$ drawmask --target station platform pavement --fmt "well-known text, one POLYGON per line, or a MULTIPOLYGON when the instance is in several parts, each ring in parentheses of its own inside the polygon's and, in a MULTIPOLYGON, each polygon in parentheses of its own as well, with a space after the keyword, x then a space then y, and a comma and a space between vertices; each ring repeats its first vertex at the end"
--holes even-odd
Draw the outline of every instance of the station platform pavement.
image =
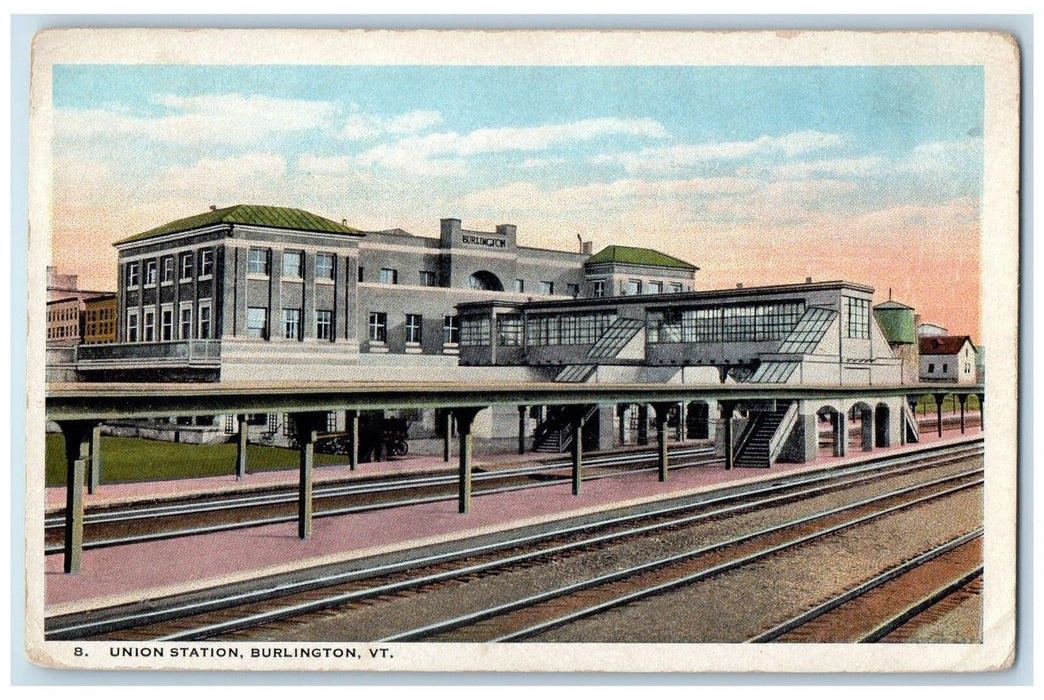
MULTIPOLYGON (((470 513, 458 514, 456 499, 339 516, 315 518, 311 540, 299 540, 295 523, 291 522, 83 551, 82 571, 71 575, 63 573, 61 554, 45 556, 45 607, 47 616, 182 593, 223 584, 458 539, 600 511, 776 478, 781 474, 826 469, 885 454, 899 454, 927 444, 956 442, 981 435, 976 427, 962 435, 959 430, 944 430, 943 436, 922 434, 920 443, 865 452, 851 449, 845 459, 820 454, 813 463, 776 465, 771 469, 737 468, 727 472, 720 463, 672 469, 666 482, 659 482, 655 472, 643 471, 584 482, 579 496, 572 495, 569 481, 534 488, 493 494, 474 494, 470 513)), ((104 485, 93 499, 126 499, 179 490, 184 493, 243 487, 232 476, 142 484, 104 485)), ((455 462, 445 463, 440 456, 361 466, 353 473, 346 466, 317 469, 316 483, 352 474, 361 476, 409 471, 455 470, 455 462)), ((267 484, 296 482, 296 471, 248 474, 248 481, 267 484)), ((529 455, 531 461, 547 459, 547 454, 529 455)), ((520 455, 511 455, 516 464, 520 455)))

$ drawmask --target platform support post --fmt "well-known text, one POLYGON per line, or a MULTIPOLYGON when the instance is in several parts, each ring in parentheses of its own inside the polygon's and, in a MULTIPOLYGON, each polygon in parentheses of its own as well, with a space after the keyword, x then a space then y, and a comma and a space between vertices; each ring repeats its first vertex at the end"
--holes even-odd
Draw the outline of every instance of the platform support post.
POLYGON ((93 494, 97 492, 101 482, 101 471, 102 467, 101 452, 101 424, 92 426, 91 436, 89 470, 87 480, 88 493, 93 494))
POLYGON ((684 440, 686 436, 685 434, 686 412, 686 404, 683 402, 677 404, 678 410, 678 421, 676 431, 676 440, 680 442, 684 440))
POLYGON ((579 405, 567 407, 571 440, 572 476, 572 493, 575 497, 580 494, 583 464, 583 430, 585 421, 586 405, 579 405))
POLYGON ((443 451, 443 462, 450 462, 451 452, 451 446, 453 419, 453 411, 446 410, 444 417, 444 428, 443 451))
POLYGON ((637 411, 637 445, 648 445, 648 406, 645 404, 638 404, 637 411))
POLYGON ((471 505, 472 483, 472 425, 476 414, 483 408, 479 407, 466 407, 454 409, 452 413, 456 420, 458 433, 459 486, 458 495, 458 513, 465 514, 469 512, 471 505))
POLYGON ((960 405, 960 431, 962 435, 964 434, 966 429, 965 412, 965 404, 968 396, 964 394, 956 394, 955 396, 960 405))
POLYGON ((861 448, 864 451, 873 451, 875 446, 875 409, 871 407, 870 409, 862 410, 860 414, 861 448))
POLYGON ((349 434, 349 465, 350 471, 354 471, 358 468, 359 460, 359 410, 355 409, 348 409, 346 413, 347 430, 349 434))
POLYGON ((980 410, 980 433, 984 432, 985 426, 985 413, 984 404, 985 394, 977 394, 980 410))
POLYGON ((63 569, 66 574, 78 573, 82 565, 84 509, 83 500, 83 492, 87 466, 90 456, 94 421, 60 421, 59 425, 64 436, 66 463, 66 496, 63 552, 63 569))
POLYGON ((936 402, 937 412, 937 433, 940 438, 943 436, 942 408, 942 402, 946 395, 944 394, 932 394, 936 402))
POLYGON ((839 410, 836 414, 835 437, 835 456, 842 457, 847 456, 848 440, 847 411, 839 410))
POLYGON ((326 426, 326 413, 322 412, 293 413, 295 434, 300 448, 298 502, 298 537, 303 540, 309 539, 312 531, 313 503, 314 447, 318 429, 326 426))
POLYGON ((620 447, 626 444, 627 431, 626 430, 626 418, 628 406, 627 404, 618 404, 616 407, 616 412, 618 419, 618 443, 620 447))
POLYGON ((657 463, 658 469, 658 478, 660 482, 666 482, 668 477, 668 456, 667 423, 672 404, 660 403, 652 404, 655 414, 654 418, 655 422, 657 439, 658 455, 657 463))
POLYGON ((724 434, 723 438, 724 444, 725 470, 731 470, 734 468, 733 421, 733 414, 735 407, 735 402, 731 401, 719 401, 719 406, 724 423, 724 434))
POLYGON ((523 405, 524 406, 518 406, 519 419, 518 420, 518 455, 525 455, 526 425, 526 418, 528 407, 523 405))
POLYGON ((247 417, 244 413, 237 416, 238 432, 236 466, 236 480, 242 480, 247 472, 247 456, 248 428, 247 417))

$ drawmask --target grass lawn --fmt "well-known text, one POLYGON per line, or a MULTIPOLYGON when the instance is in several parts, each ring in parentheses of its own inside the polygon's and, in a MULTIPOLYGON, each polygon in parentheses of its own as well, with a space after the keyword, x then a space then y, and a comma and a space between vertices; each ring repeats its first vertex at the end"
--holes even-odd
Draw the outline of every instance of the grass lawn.
MULTIPOLYGON (((921 396, 916 409, 917 415, 933 415, 937 412, 935 398, 929 394, 921 396)), ((942 406, 944 414, 959 412, 959 403, 952 394, 946 396, 943 400, 942 406)), ((979 406, 978 397, 974 395, 969 395, 966 401, 965 406, 966 411, 975 411, 979 410, 979 406)))
MULTIPOLYGON (((232 443, 209 445, 197 445, 131 438, 103 436, 101 440, 102 483, 175 479, 235 474, 236 445, 232 443)), ((248 472, 297 468, 300 453, 296 450, 257 445, 248 445, 248 472)), ((65 471, 64 440, 60 434, 46 434, 46 486, 65 485, 65 471)), ((317 465, 347 463, 347 456, 318 454, 314 457, 317 465)))

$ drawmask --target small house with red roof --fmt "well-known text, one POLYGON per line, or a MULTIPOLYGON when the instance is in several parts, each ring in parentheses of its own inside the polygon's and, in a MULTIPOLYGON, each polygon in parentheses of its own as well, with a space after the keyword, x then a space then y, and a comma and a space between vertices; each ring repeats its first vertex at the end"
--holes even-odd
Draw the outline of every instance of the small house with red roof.
POLYGON ((925 382, 953 382, 959 384, 974 384, 976 380, 976 348, 969 336, 948 336, 931 336, 919 338, 920 370, 920 381, 925 382))

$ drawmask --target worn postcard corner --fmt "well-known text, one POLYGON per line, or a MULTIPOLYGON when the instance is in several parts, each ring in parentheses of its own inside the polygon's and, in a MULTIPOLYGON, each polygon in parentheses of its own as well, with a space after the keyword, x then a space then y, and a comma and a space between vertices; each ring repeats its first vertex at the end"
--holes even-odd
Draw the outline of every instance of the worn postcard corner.
POLYGON ((1019 46, 1010 35, 986 32, 415 31, 67 29, 37 35, 32 56, 26 530, 26 656, 34 663, 61 669, 164 670, 811 672, 989 671, 1014 661, 1018 323, 1019 46))

